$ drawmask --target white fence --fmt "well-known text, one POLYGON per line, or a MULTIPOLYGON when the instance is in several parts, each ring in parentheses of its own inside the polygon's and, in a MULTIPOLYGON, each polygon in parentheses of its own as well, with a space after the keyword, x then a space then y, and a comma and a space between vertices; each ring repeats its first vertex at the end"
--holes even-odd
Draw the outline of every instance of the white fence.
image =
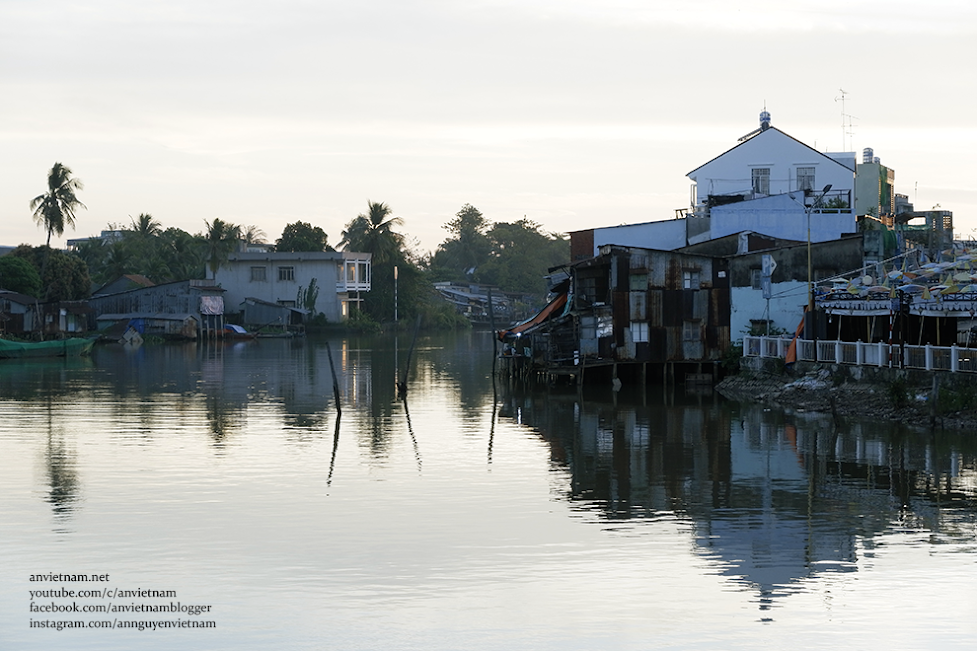
MULTIPOLYGON (((919 346, 879 343, 848 342, 825 340, 816 341, 797 339, 796 356, 797 361, 896 368, 909 368, 934 371, 977 373, 977 349, 960 347, 919 346)), ((792 339, 788 337, 767 337, 745 336, 743 340, 743 355, 751 357, 785 358, 792 339)))

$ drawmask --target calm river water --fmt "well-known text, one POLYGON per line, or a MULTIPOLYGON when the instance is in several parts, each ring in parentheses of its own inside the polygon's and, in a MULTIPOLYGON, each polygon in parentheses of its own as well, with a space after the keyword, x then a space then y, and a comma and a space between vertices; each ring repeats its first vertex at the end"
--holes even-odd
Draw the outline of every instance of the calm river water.
POLYGON ((0 364, 0 649, 185 649, 474 650, 850 648, 873 649, 974 648, 977 633, 977 435, 919 434, 876 423, 850 424, 840 431, 824 416, 784 413, 652 385, 645 394, 629 389, 517 391, 491 382, 491 338, 477 333, 417 340, 405 403, 395 393, 411 339, 329 339, 343 405, 337 418, 326 340, 267 340, 223 346, 97 347, 92 359, 0 364), (110 575, 102 583, 29 580, 45 574, 110 575), (101 612, 45 612, 50 608, 103 606, 101 612), (31 591, 109 590, 96 597, 31 591), (80 622, 84 628, 56 627, 54 621, 80 622), (194 616, 185 606, 210 606, 194 616))

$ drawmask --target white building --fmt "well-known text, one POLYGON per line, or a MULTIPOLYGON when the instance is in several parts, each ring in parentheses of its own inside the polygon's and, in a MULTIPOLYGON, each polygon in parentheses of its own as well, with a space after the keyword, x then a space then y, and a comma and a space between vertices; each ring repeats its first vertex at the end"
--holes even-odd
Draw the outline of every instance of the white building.
POLYGON ((829 198, 846 202, 848 207, 853 206, 854 177, 856 166, 854 152, 822 153, 799 141, 771 125, 769 112, 763 111, 760 115, 760 127, 739 139, 739 144, 686 174, 693 181, 691 203, 699 214, 717 205, 795 192, 820 192, 827 184, 832 186, 829 198))
POLYGON ((339 322, 348 316, 351 304, 361 301, 360 293, 371 291, 371 254, 352 252, 243 252, 231 254, 217 272, 214 282, 225 290, 225 305, 228 312, 241 311, 244 301, 249 298, 290 307, 300 307, 299 292, 315 282, 319 292, 314 312, 323 313, 329 322, 339 322))
POLYGON ((857 231, 854 207, 856 157, 854 152, 821 153, 772 126, 769 113, 763 111, 759 128, 739 139, 737 145, 693 170, 686 175, 692 180, 690 214, 674 219, 593 229, 571 233, 572 260, 577 261, 596 256, 601 246, 610 244, 672 250, 744 232, 751 232, 782 240, 807 241, 809 230, 811 242, 831 241, 857 231), (830 191, 822 192, 830 184, 830 191))

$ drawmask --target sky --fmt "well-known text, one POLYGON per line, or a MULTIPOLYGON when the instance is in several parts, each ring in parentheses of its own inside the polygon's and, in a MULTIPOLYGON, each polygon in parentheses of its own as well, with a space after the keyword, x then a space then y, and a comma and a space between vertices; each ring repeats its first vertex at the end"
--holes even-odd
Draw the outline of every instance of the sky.
POLYGON ((820 151, 860 152, 867 146, 895 173, 896 188, 919 208, 953 210, 956 235, 968 239, 977 236, 977 192, 973 154, 977 147, 977 87, 971 67, 977 59, 977 5, 967 0, 822 0, 818 3, 770 0, 489 0, 233 1, 0 0, 0 245, 43 244, 47 234, 32 221, 29 200, 45 191, 47 173, 55 162, 64 163, 84 182, 76 227, 51 243, 91 236, 147 212, 163 225, 197 233, 213 218, 262 229, 273 242, 288 222, 303 221, 322 227, 336 245, 346 224, 375 200, 389 205, 418 253, 433 251, 448 235, 443 226, 466 204, 473 204, 490 222, 535 221, 548 233, 668 219, 691 201, 688 172, 737 144, 737 139, 758 127, 758 115, 766 106, 776 127, 820 151))

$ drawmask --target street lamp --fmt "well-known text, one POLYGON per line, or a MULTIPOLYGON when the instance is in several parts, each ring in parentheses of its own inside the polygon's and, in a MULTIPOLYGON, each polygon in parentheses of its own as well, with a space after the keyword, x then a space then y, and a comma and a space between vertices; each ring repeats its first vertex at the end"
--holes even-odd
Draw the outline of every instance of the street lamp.
MULTIPOLYGON (((832 187, 831 183, 824 186, 822 192, 811 205, 806 207, 807 229, 807 246, 808 268, 808 311, 812 324, 812 331, 816 333, 816 324, 814 321, 814 298, 812 268, 811 239, 811 214, 814 208, 820 204, 824 197, 832 187)), ((811 338, 816 340, 816 334, 811 338)))

